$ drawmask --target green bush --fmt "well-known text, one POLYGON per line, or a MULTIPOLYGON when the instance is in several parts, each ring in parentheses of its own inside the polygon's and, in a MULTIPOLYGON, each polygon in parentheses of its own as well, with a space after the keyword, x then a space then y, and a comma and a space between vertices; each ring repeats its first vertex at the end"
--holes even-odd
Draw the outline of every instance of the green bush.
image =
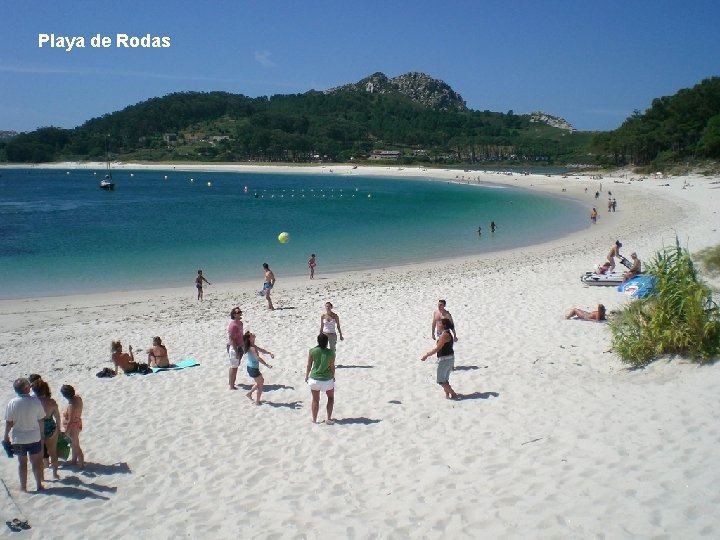
POLYGON ((656 277, 656 294, 647 298, 636 300, 610 321, 613 348, 623 362, 641 368, 661 356, 675 354, 687 357, 698 363, 710 363, 720 352, 720 310, 712 298, 712 292, 698 277, 693 263, 687 250, 681 248, 677 239, 675 247, 658 252, 647 268, 647 273, 656 277))

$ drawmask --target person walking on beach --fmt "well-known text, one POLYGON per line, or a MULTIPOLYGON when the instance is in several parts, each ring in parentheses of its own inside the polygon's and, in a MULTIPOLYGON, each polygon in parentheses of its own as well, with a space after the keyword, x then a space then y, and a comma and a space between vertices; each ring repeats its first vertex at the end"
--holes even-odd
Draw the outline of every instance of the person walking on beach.
POLYGON ((80 433, 83 428, 82 420, 83 404, 82 398, 78 395, 76 395, 74 387, 70 385, 63 385, 60 391, 62 396, 68 401, 68 405, 63 413, 63 423, 65 430, 65 434, 70 438, 71 444, 71 459, 69 463, 74 466, 77 465, 80 469, 84 469, 84 454, 80 445, 80 433))
POLYGON ((45 454, 48 458, 52 467, 54 479, 59 479, 58 470, 59 465, 58 452, 58 441, 61 423, 61 419, 58 404, 51 396, 49 385, 44 380, 39 380, 32 385, 33 392, 40 401, 45 413, 43 420, 43 432, 44 438, 45 454))
POLYGON ((452 387, 449 382, 449 377, 454 368, 454 361, 453 338, 450 331, 454 325, 450 319, 444 318, 440 321, 442 333, 438 339, 434 348, 426 353, 421 357, 421 361, 425 361, 430 355, 437 354, 438 363, 437 368, 436 381, 444 390, 446 399, 456 399, 458 396, 452 387))
POLYGON ((607 260, 610 264, 608 272, 613 272, 615 268, 615 258, 622 259, 623 258, 620 254, 619 250, 622 246, 622 244, 619 240, 615 240, 617 241, 612 245, 610 250, 607 256, 607 260))
POLYGON ((311 391, 312 399, 311 410, 312 422, 317 424, 317 417, 319 410, 320 392, 325 391, 327 398, 327 403, 326 407, 327 415, 326 424, 333 424, 334 422, 332 415, 334 404, 335 366, 335 353, 333 349, 328 348, 328 336, 324 333, 320 333, 317 337, 317 346, 309 350, 306 368, 305 381, 311 391))
POLYGON ((437 309, 433 312, 433 316, 431 328, 431 339, 435 340, 443 334, 444 330, 441 324, 442 319, 448 319, 452 325, 450 330, 453 336, 453 341, 457 343, 458 339, 454 324, 453 318, 449 311, 446 308, 446 302, 443 298, 438 301, 437 309))
POLYGON ((227 350, 230 364, 229 373, 229 387, 231 391, 237 389, 235 384, 237 373, 241 358, 244 352, 243 345, 243 332, 242 311, 238 306, 231 310, 230 315, 231 320, 227 328, 227 350))
POLYGON ((202 301, 204 297, 203 288, 203 283, 211 284, 203 275, 202 270, 198 270, 197 275, 195 282, 197 290, 197 297, 198 301, 202 301))
POLYGON ((254 380, 254 385, 246 395, 251 401, 253 392, 257 393, 256 394, 254 405, 261 405, 261 396, 263 391, 264 379, 259 369, 259 364, 261 363, 269 368, 273 366, 260 357, 260 353, 269 354, 274 360, 274 354, 269 351, 257 346, 255 343, 256 334, 246 331, 243 337, 245 353, 246 353, 246 363, 248 375, 254 380))
POLYGON ((42 451, 44 443, 44 418, 46 414, 41 403, 37 398, 30 395, 31 384, 25 377, 14 380, 13 388, 17 395, 7 404, 5 414, 5 429, 3 441, 3 445, 10 454, 10 447, 13 454, 18 456, 18 471, 21 488, 23 492, 27 492, 28 455, 30 460, 37 491, 43 491, 42 480, 43 455, 42 451), (10 433, 12 429, 12 446, 10 442, 10 433))
POLYGON ((270 269, 268 263, 263 263, 264 275, 263 292, 268 304, 268 309, 275 310, 271 299, 271 291, 274 286, 276 280, 274 274, 270 269))
POLYGON ((340 318, 333 310, 333 306, 331 302, 326 302, 325 307, 325 311, 320 318, 320 333, 324 334, 328 337, 329 349, 335 352, 338 336, 341 341, 344 340, 340 326, 340 318))
POLYGON ((308 261, 308 266, 310 270, 310 279, 314 279, 315 268, 317 264, 316 259, 316 255, 313 253, 308 261))

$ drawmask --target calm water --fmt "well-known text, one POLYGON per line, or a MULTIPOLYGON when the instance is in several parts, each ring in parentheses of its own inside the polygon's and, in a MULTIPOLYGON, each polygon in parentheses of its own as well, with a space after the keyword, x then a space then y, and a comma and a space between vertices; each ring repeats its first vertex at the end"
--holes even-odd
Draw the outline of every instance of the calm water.
POLYGON ((586 209, 566 199, 541 197, 517 189, 414 180, 397 180, 334 174, 193 173, 174 171, 114 171, 115 191, 106 193, 97 187, 103 171, 0 170, 0 298, 10 298, 187 285, 192 289, 197 269, 202 268, 210 282, 262 278, 261 264, 267 261, 278 276, 305 274, 310 253, 317 253, 318 273, 377 267, 445 258, 535 244, 586 226, 586 209), (281 231, 289 232, 292 240, 283 246, 276 239, 281 231), (498 231, 490 234, 490 220, 497 222, 498 231), (484 234, 478 239, 477 226, 481 225, 484 234))

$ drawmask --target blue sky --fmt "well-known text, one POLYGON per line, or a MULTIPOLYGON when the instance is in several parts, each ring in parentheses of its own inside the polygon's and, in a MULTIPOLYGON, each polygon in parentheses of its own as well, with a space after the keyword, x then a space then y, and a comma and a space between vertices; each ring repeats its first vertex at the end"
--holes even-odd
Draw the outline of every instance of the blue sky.
POLYGON ((51 125, 72 129, 87 120, 151 98, 179 91, 227 91, 253 97, 321 90, 357 81, 377 71, 392 77, 411 71, 420 71, 449 84, 473 109, 521 113, 540 110, 562 117, 581 130, 607 130, 617 128, 635 109, 646 110, 654 98, 676 93, 720 72, 720 2, 705 0, 607 0, 603 2, 539 0, 353 1, 190 1, 182 0, 29 2, 25 0, 4 0, 0 25, 0 130, 27 131, 51 125), (170 48, 118 48, 115 35, 170 37, 170 48), (38 34, 85 37, 85 48, 65 49, 38 46, 38 34), (113 37, 110 48, 91 48, 90 38, 97 34, 113 37))

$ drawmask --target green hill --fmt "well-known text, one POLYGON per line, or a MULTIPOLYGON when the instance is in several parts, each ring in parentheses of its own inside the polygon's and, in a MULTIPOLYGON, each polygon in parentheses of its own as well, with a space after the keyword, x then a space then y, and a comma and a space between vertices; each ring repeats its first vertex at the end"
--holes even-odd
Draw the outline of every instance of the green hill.
POLYGON ((592 149, 599 155, 601 164, 613 166, 650 166, 661 169, 669 164, 689 161, 720 159, 720 77, 713 77, 704 80, 690 89, 682 89, 674 95, 655 99, 644 113, 637 111, 616 130, 596 135, 592 143, 592 149))
POLYGON ((113 159, 172 161, 216 161, 311 162, 320 160, 340 162, 389 159, 405 164, 477 164, 491 162, 546 164, 561 164, 582 159, 590 134, 577 132, 561 120, 542 113, 521 114, 468 110, 461 96, 445 83, 420 73, 410 73, 391 79, 379 72, 356 83, 322 92, 312 91, 302 94, 252 98, 224 92, 184 92, 151 99, 89 121, 74 129, 42 128, 0 143, 0 159, 11 162, 40 162, 64 160, 100 160, 105 158, 106 141, 113 159))

